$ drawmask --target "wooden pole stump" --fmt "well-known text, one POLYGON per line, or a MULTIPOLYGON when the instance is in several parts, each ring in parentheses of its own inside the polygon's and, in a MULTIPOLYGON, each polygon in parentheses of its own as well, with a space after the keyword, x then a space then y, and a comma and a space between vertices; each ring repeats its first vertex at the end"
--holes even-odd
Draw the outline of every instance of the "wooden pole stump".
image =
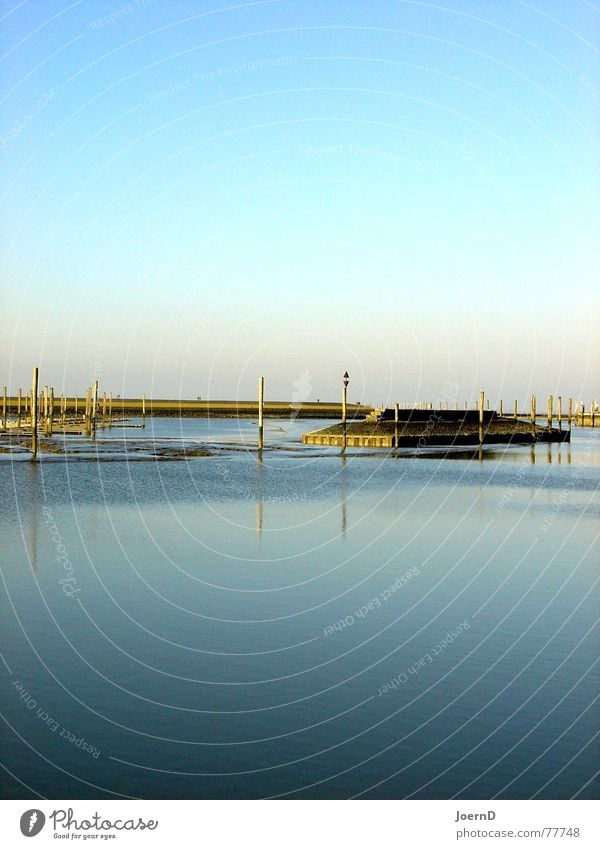
POLYGON ((93 385, 92 394, 91 422, 92 437, 95 438, 97 427, 98 403, 98 387, 99 381, 95 380, 93 385))
POLYGON ((34 366, 33 371, 31 397, 31 437, 32 435, 31 449, 32 455, 31 460, 35 462, 37 455, 37 437, 38 415, 37 398, 38 400, 38 368, 34 366))
POLYGON ((49 421, 48 422, 49 414, 49 405, 48 401, 49 393, 48 386, 44 386, 43 395, 43 427, 45 435, 48 435, 49 421))
POLYGON ((480 446, 483 442, 483 437, 484 435, 483 430, 484 414, 485 394, 483 390, 481 390, 479 396, 479 440, 480 446))
POLYGON ((88 437, 91 436, 91 387, 88 387, 86 391, 85 402, 85 412, 84 416, 85 422, 85 430, 88 437))
POLYGON ((258 448, 260 452, 263 448, 263 424, 264 402, 264 377, 260 377, 258 383, 258 448))
POLYGON ((49 395, 49 405, 48 428, 48 434, 50 437, 53 435, 54 413, 54 388, 50 386, 49 395))

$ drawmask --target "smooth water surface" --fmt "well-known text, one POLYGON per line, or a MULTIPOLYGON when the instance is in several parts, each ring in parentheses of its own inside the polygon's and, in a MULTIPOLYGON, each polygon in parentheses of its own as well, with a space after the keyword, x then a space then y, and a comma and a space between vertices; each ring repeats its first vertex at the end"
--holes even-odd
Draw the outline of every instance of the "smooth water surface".
POLYGON ((213 446, 213 456, 181 461, 99 462, 52 455, 35 465, 6 455, 0 464, 0 494, 4 592, 2 624, 5 796, 19 798, 259 798, 263 797, 378 798, 591 798, 597 796, 598 595, 597 590, 600 432, 575 428, 571 446, 498 447, 482 452, 410 452, 394 458, 385 453, 302 448, 298 435, 325 422, 266 422, 267 450, 257 457, 255 422, 155 419, 144 430, 112 428, 98 439, 144 439, 176 444, 178 438, 213 446))

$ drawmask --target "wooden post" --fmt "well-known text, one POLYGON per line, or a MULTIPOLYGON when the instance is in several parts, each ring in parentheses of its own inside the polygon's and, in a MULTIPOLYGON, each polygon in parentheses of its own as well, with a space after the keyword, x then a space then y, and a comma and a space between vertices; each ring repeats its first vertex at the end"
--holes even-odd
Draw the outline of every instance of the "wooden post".
POLYGON ((145 429, 146 408, 146 398, 145 394, 143 395, 142 396, 142 415, 143 421, 142 425, 145 429))
POLYGON ((558 427, 562 432, 562 396, 558 395, 557 398, 557 411, 558 427))
POLYGON ((50 386, 49 395, 49 405, 48 428, 48 435, 51 436, 53 435, 54 406, 54 388, 50 386))
POLYGON ((531 417, 532 433, 535 438, 536 428, 535 424, 536 420, 536 395, 532 393, 531 400, 531 414, 530 412, 531 417))
POLYGON ((572 399, 573 398, 569 397, 567 407, 567 427, 570 433, 571 430, 572 424, 572 399))
POLYGON ((44 433, 48 436, 48 429, 49 425, 48 420, 49 407, 48 400, 48 386, 44 386, 43 395, 43 425, 44 433))
POLYGON ((7 388, 5 385, 3 388, 3 403, 2 422, 3 428, 6 429, 7 423, 7 388))
POLYGON ((516 399, 514 402, 514 419, 517 420, 518 416, 518 402, 516 399))
POLYGON ((108 412, 109 420, 108 422, 109 428, 112 428, 112 404, 113 400, 112 391, 109 395, 109 408, 108 412))
POLYGON ((394 411, 395 434, 394 439, 394 447, 398 448, 399 430, 399 404, 395 402, 394 411))
POLYGON ((263 448, 263 425, 264 403, 264 377, 260 377, 258 383, 258 448, 260 452, 263 448))
POLYGON ((76 395, 74 399, 74 415, 75 419, 77 417, 78 409, 78 396, 76 395))
POLYGON ((595 426, 595 405, 596 401, 592 400, 591 405, 591 427, 594 428, 595 426))
POLYGON ((65 422, 66 408, 66 398, 64 393, 65 392, 61 393, 61 423, 64 427, 65 422))
POLYGON ((102 411, 101 426, 103 430, 106 426, 107 402, 107 396, 106 392, 103 392, 102 405, 102 411))
POLYGON ((489 411, 490 407, 490 403, 489 398, 486 402, 486 410, 489 411))
POLYGON ((37 455, 37 436, 38 414, 37 402, 38 390, 38 368, 34 366, 33 370, 31 400, 31 420, 32 438, 31 447, 32 455, 31 460, 35 462, 37 455))
POLYGON ((22 391, 20 386, 18 390, 17 403, 17 425, 20 429, 21 426, 22 408, 22 391))
POLYGON ((552 429, 553 413, 553 396, 549 395, 547 399, 547 409, 548 429, 550 430, 552 429))
POLYGON ((88 437, 91 435, 91 389, 89 386, 86 391, 85 402, 85 430, 88 437))
POLYGON ((95 437, 97 426, 98 400, 98 385, 99 381, 95 380, 93 385, 92 392, 91 420, 92 435, 95 439, 95 437))
POLYGON ((501 418, 503 415, 503 403, 502 398, 499 403, 499 414, 501 418))
POLYGON ((468 403, 465 399, 464 406, 464 410, 467 411, 468 407, 468 403))
POLYGON ((480 446, 483 442, 483 428, 484 414, 485 394, 483 390, 480 390, 479 399, 479 440, 480 446))
MULTIPOLYGON (((585 423, 585 405, 582 401, 581 406, 581 423, 580 421, 581 427, 584 427, 585 423)), ((577 417, 576 415, 576 419, 577 421, 577 417)))

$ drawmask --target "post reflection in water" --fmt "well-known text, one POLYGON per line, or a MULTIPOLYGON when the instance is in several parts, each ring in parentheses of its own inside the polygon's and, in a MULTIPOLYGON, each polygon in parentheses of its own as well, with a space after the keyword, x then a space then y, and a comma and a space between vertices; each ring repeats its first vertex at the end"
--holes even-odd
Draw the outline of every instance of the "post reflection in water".
POLYGON ((28 464, 28 470, 27 474, 29 487, 31 492, 36 494, 34 498, 28 503, 26 508, 28 513, 26 525, 27 527, 27 537, 26 548, 30 566, 35 573, 38 568, 38 524, 42 518, 38 503, 39 484, 38 471, 40 467, 36 464, 28 464))
POLYGON ((262 537, 263 526, 264 488, 264 474, 263 451, 259 450, 257 455, 256 476, 256 523, 257 545, 257 559, 260 555, 260 545, 262 537))
POLYGON ((340 477, 340 488, 341 498, 340 502, 341 512, 341 530, 342 536, 345 536, 347 528, 346 492, 346 478, 344 470, 345 470, 347 463, 347 458, 344 452, 341 456, 342 471, 340 477))

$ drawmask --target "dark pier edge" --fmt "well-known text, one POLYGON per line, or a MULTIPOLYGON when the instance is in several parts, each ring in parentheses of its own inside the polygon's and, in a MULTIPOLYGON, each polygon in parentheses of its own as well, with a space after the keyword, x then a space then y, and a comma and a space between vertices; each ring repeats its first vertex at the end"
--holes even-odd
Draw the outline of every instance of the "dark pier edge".
POLYGON ((475 446, 483 444, 525 444, 570 442, 570 430, 544 426, 537 422, 534 427, 528 419, 501 416, 494 411, 484 411, 481 432, 479 411, 446 411, 405 409, 398 411, 397 421, 392 418, 394 411, 384 411, 377 421, 348 422, 345 432, 341 423, 303 434, 302 444, 312 445, 381 448, 447 446, 475 446))

